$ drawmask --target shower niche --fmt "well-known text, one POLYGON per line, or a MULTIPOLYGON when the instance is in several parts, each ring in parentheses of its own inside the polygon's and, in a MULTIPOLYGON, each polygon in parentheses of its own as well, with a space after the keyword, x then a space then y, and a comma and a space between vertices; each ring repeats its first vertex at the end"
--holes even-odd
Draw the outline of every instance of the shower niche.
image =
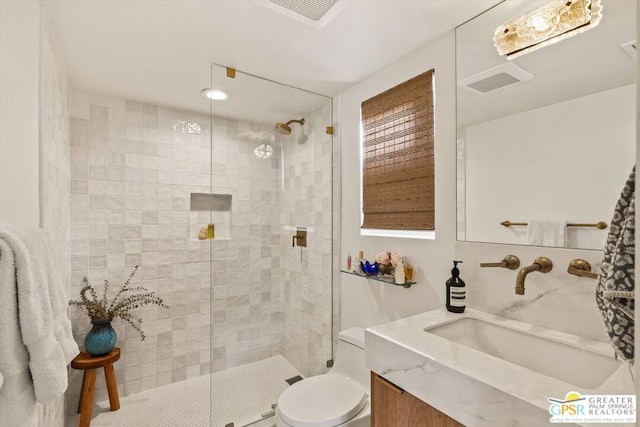
POLYGON ((202 193, 190 193, 189 235, 191 240, 227 240, 231 239, 231 210, 232 194, 202 193))

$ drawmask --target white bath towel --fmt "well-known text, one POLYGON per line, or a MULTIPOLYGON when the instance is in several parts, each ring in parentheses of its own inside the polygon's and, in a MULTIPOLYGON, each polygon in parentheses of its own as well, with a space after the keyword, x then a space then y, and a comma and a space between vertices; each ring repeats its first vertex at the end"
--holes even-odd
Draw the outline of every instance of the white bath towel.
POLYGON ((57 275, 49 236, 43 230, 22 228, 9 229, 5 228, 0 231, 0 311, 2 318, 0 325, 0 369, 4 377, 4 384, 0 392, 0 418, 6 426, 27 426, 33 418, 33 413, 36 409, 35 401, 45 402, 62 395, 68 386, 67 365, 80 352, 72 336, 71 325, 67 315, 68 293, 57 275), (20 416, 14 413, 16 405, 26 412, 20 416), (16 424, 5 424, 3 420, 14 419, 16 424))
POLYGON ((566 247, 567 241, 567 224, 566 220, 538 220, 534 219, 528 221, 527 234, 527 243, 530 245, 544 246, 561 247, 566 247))

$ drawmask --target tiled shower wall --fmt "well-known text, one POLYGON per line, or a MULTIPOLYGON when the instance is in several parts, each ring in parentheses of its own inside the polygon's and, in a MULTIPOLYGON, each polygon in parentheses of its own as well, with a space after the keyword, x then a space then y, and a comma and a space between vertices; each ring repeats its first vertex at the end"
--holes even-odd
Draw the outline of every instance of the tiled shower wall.
MULTIPOLYGON (((120 392, 125 395, 210 372, 210 244, 190 235, 189 212, 190 192, 209 192, 210 176, 209 119, 207 115, 193 114, 74 89, 71 98, 71 296, 78 298, 82 276, 87 275, 91 283, 98 286, 107 278, 114 289, 127 278, 137 264, 140 268, 133 281, 159 293, 171 309, 146 308, 141 311, 146 338, 143 342, 135 331, 118 320, 114 321, 123 358, 115 365, 120 392), (187 133, 188 123, 198 123, 201 133, 187 133)), ((87 316, 72 308, 72 318, 76 339, 81 343, 90 326, 87 316)), ((72 371, 70 389, 72 402, 76 401, 81 382, 80 373, 72 371)), ((97 399, 106 398, 103 380, 99 379, 97 399)))
MULTIPOLYGON (((267 160, 258 160, 252 150, 265 141, 273 141, 272 126, 219 118, 213 121, 213 154, 210 150, 210 116, 74 90, 71 99, 71 176, 72 236, 71 245, 72 295, 77 297, 82 277, 86 274, 94 285, 108 278, 114 288, 127 278, 135 265, 141 266, 134 280, 159 293, 172 308, 168 310, 153 308, 143 310, 143 329, 148 336, 143 342, 130 327, 114 321, 123 357, 115 367, 119 386, 124 395, 280 354, 282 316, 280 309, 280 247, 281 228, 278 224, 281 187, 279 183, 280 153, 267 160), (190 194, 210 192, 212 159, 214 193, 232 194, 231 240, 198 241, 195 230, 207 222, 192 224, 200 215, 190 213, 190 194)), ((85 315, 74 310, 72 314, 76 338, 80 344, 90 325, 85 315)), ((78 373, 72 372, 72 402, 76 397, 81 383, 78 373)), ((101 381, 98 385, 98 398, 107 398, 101 381)))
POLYGON ((254 153, 255 148, 262 144, 273 144, 273 126, 215 117, 214 122, 213 147, 213 193, 232 194, 231 240, 213 240, 212 316, 213 328, 212 357, 212 370, 217 371, 280 354, 281 330, 280 290, 279 285, 281 274, 280 256, 279 252, 281 229, 279 225, 280 199, 280 153, 275 146, 273 156, 266 159, 259 159, 254 153))
POLYGON ((290 231, 283 236, 282 245, 283 279, 282 284, 284 321, 283 326, 283 355, 305 376, 316 375, 326 372, 326 362, 332 358, 332 293, 333 221, 332 201, 333 173, 332 168, 333 148, 331 135, 326 133, 326 126, 331 126, 331 105, 328 99, 323 105, 305 116, 305 126, 298 127, 294 125, 294 132, 288 136, 277 136, 283 145, 283 174, 282 215, 284 228, 290 231), (308 248, 291 247, 291 237, 296 227, 306 227, 308 231, 308 248))

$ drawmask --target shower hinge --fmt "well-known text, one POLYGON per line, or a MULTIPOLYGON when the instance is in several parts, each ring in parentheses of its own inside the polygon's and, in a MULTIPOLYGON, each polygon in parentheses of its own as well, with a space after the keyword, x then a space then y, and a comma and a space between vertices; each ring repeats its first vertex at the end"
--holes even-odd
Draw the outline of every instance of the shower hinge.
POLYGON ((326 129, 326 133, 332 135, 334 134, 334 127, 332 126, 327 126, 326 129))
POLYGON ((331 359, 326 361, 326 367, 329 368, 333 367, 334 362, 333 359, 331 359))
POLYGON ((235 78, 236 76, 236 69, 230 67, 226 67, 226 73, 227 77, 231 78, 235 78))

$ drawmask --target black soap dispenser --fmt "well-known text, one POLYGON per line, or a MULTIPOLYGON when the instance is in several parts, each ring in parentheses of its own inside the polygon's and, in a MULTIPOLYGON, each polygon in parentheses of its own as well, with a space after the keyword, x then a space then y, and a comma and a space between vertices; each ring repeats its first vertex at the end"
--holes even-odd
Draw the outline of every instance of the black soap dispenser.
POLYGON ((457 266, 458 263, 462 263, 462 261, 453 261, 454 266, 451 271, 452 275, 446 282, 446 307, 448 311, 456 313, 463 313, 466 306, 466 296, 465 283, 459 276, 460 272, 457 266))

